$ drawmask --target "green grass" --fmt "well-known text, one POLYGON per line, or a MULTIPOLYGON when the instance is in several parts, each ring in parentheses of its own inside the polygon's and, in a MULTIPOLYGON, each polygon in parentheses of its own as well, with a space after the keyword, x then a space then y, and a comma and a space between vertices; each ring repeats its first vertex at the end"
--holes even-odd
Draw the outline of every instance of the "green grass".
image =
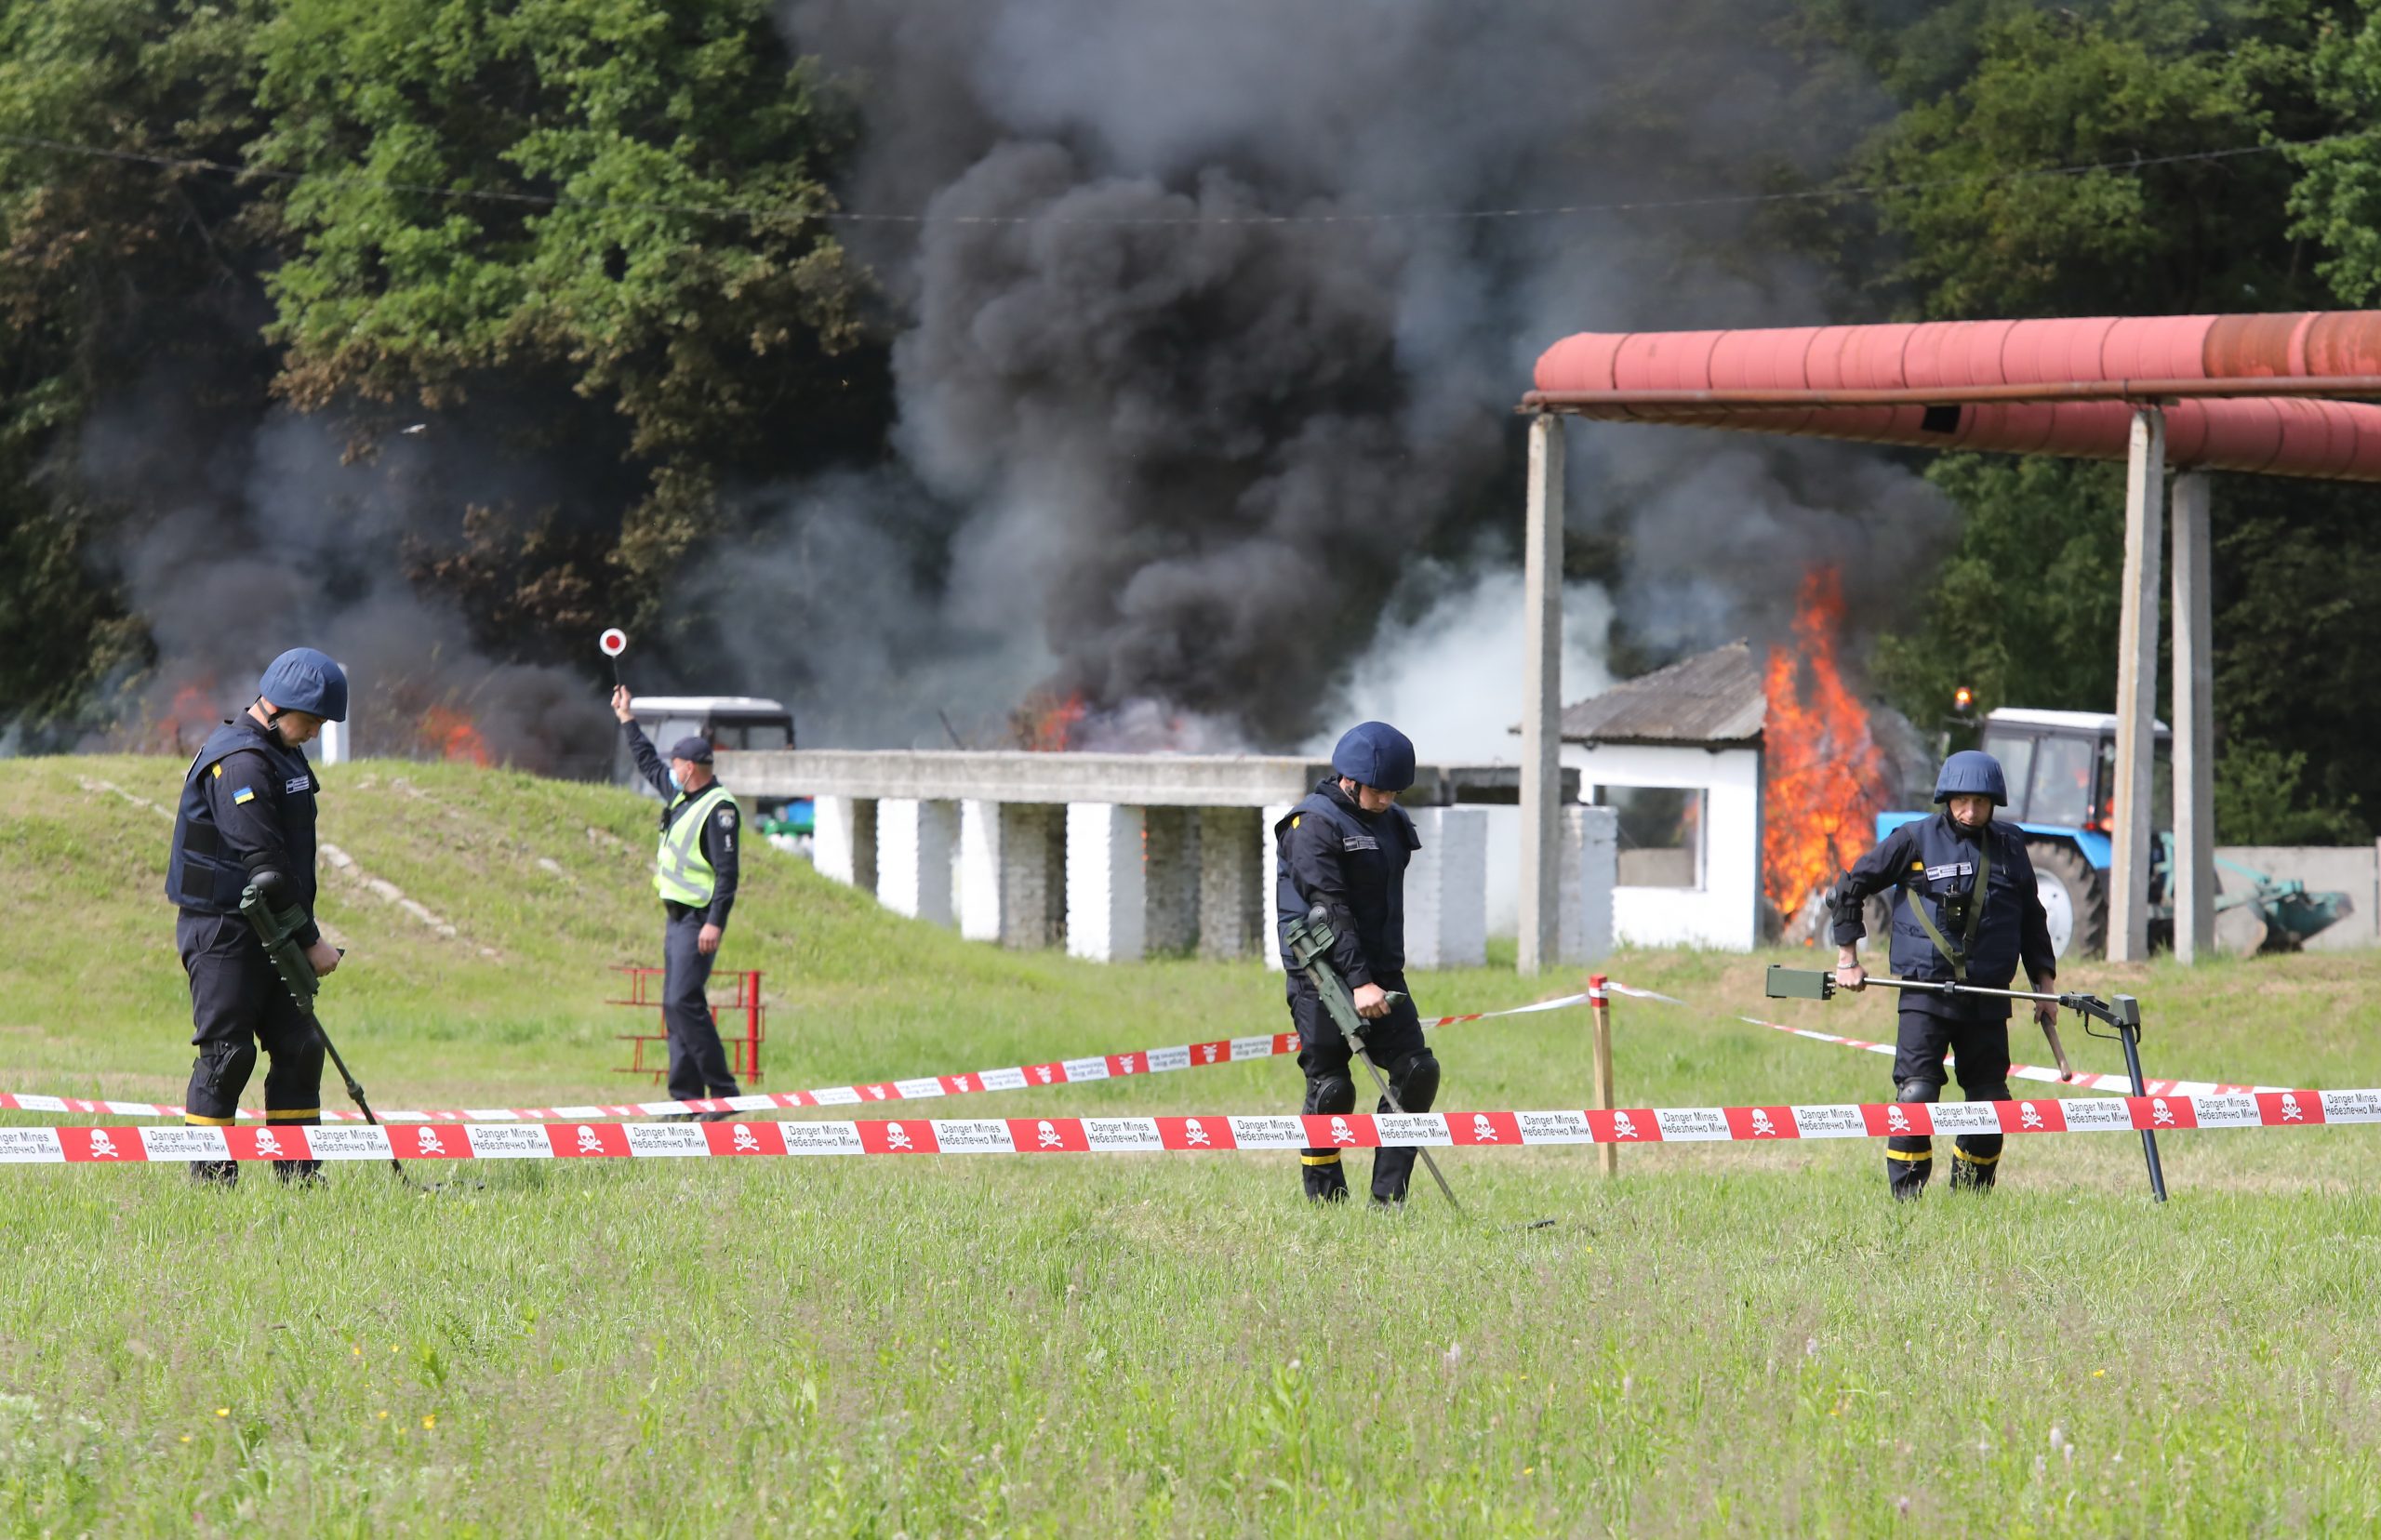
MULTIPOLYGON (((0 1524, 14 1533, 2364 1533, 2381 1510, 2379 1129, 2170 1135, 2171 1204, 2150 1205, 2129 1135, 2012 1141, 1997 1195, 1890 1206, 1872 1143, 1631 1149, 1607 1182, 1587 1150, 1442 1154, 1471 1218, 1422 1193, 1401 1220, 1303 1206, 1288 1156, 520 1164, 456 1169, 486 1185, 415 1197, 369 1166, 337 1167, 323 1191, 193 1192, 175 1170, 0 1167, 0 1524)), ((656 957, 646 803, 499 773, 368 764, 331 772, 325 835, 458 929, 450 940, 352 883, 330 883, 324 913, 352 949, 324 1013, 378 1101, 409 1107, 625 1095, 609 966, 656 957)), ((963 944, 757 851, 722 963, 767 971, 772 1089, 999 1065, 1275 1029, 1280 983, 1256 967, 1177 962, 1111 970, 963 944)), ((91 759, 7 763, 0 797, 0 1085, 178 1101, 188 1063, 186 1002, 160 896, 166 820, 89 780, 169 803, 179 763, 91 759)), ((2319 1085, 2381 1085, 2373 1000, 2381 960, 2340 957, 2075 971, 2072 983, 2142 995, 2152 1072, 2319 1085)), ((1886 1060, 1733 1024, 1759 1002, 1760 958, 1650 953, 1616 959, 1614 975, 1696 1000, 1697 1010, 1619 1003, 1616 1074, 1629 1104, 1865 1099, 1885 1095, 1886 1060)), ((1445 1109, 1583 1106, 1590 1083, 1583 1013, 1444 1032, 1445 1109)), ((1296 1070, 1277 1061, 948 1104, 967 1113, 1271 1110, 1296 1100, 1296 1070)), ((1497 1006, 1576 984, 1488 970, 1418 979, 1425 1008, 1497 1006)), ((1864 1037, 1890 1033, 1890 1005, 1870 999, 1775 1010, 1864 1037)), ((2068 1029, 2082 1068, 2119 1067, 2068 1029)))

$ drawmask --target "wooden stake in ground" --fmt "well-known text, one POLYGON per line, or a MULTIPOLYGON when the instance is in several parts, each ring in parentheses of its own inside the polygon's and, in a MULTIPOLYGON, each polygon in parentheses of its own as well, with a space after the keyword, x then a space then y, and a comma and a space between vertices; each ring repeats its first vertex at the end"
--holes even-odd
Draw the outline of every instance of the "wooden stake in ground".
MULTIPOLYGON (((1609 998, 1606 976, 1595 975, 1589 981, 1592 1047, 1593 1106, 1599 1110, 1614 1110, 1615 1097, 1609 998)), ((1606 1176, 1617 1174, 1617 1146, 1608 1142, 1597 1145, 1600 1164, 1606 1176)))

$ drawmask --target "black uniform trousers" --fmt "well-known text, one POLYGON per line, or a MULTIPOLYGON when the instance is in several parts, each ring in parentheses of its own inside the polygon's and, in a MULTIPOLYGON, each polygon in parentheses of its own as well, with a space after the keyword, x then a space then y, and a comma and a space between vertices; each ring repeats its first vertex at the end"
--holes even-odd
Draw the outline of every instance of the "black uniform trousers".
MULTIPOLYGON (((2010 1059, 2007 1019, 1977 1020, 1930 1014, 1905 1004, 1900 1012, 1894 1075, 1897 1103, 1937 1103, 1946 1077, 1945 1055, 1951 1055, 1965 1099, 1972 1102, 2010 1100, 2007 1080, 2010 1059)), ((1887 1140, 1887 1175, 1895 1197, 1914 1197, 1922 1190, 1932 1174, 1933 1142, 1929 1136, 1895 1135, 1887 1140)), ((1954 1142, 1953 1188, 1990 1188, 2003 1143, 2001 1134, 1961 1134, 1954 1142)))
MULTIPOLYGON (((1289 975, 1289 1003, 1301 1045, 1297 1062, 1307 1080, 1302 1109, 1307 1115, 1352 1113, 1358 1095, 1352 1051, 1310 981, 1294 971, 1289 975)), ((1387 1078, 1399 1103, 1410 1113, 1430 1110, 1439 1085, 1440 1067, 1425 1040, 1411 997, 1398 1001, 1388 1016, 1365 1024, 1363 1033, 1371 1058, 1387 1078)), ((1301 1155, 1304 1191, 1312 1200, 1344 1200, 1349 1188, 1339 1148, 1310 1146, 1301 1155)), ((1410 1147, 1378 1148, 1374 1160, 1371 1190, 1377 1203, 1403 1203, 1417 1152, 1410 1147)), ((1377 976, 1373 981, 1388 990, 1404 991, 1402 975, 1377 976)), ((1392 1111, 1388 1098, 1381 1098, 1376 1110, 1392 1111)))
POLYGON ((663 1009, 669 1064, 667 1085, 671 1097, 688 1101, 739 1094, 705 992, 716 953, 703 954, 698 944, 707 911, 676 904, 666 904, 663 1009))
MULTIPOLYGON (((268 1124, 318 1125, 325 1052, 322 1041, 275 971, 246 919, 184 909, 180 912, 176 931, 178 948, 188 976, 193 1004, 196 1055, 186 1095, 186 1122, 203 1125, 229 1125, 236 1120, 239 1099, 251 1079, 260 1045, 272 1060, 263 1085, 268 1124)), ((237 1165, 227 1162, 192 1162, 193 1175, 229 1184, 237 1180, 237 1165)), ((274 1162, 283 1178, 314 1175, 319 1161, 274 1162)))

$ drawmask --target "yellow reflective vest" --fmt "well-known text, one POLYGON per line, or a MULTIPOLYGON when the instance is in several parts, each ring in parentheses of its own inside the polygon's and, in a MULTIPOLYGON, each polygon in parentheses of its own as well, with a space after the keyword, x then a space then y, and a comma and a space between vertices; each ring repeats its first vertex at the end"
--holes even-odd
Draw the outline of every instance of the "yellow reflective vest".
MULTIPOLYGON (((654 881, 658 893, 665 900, 697 908, 709 905, 715 890, 716 873, 702 850, 702 832, 706 820, 721 803, 734 803, 731 794, 715 781, 695 796, 694 804, 666 824, 659 837, 654 881)), ((688 798, 683 791, 672 805, 673 811, 688 798)))

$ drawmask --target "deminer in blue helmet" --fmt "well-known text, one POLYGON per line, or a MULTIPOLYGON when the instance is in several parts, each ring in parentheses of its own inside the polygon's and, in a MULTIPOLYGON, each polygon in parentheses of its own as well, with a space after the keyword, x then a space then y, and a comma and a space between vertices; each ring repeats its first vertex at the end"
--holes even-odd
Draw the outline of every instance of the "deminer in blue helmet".
MULTIPOLYGON (((2021 962, 2036 992, 2056 992, 2055 961, 2046 919, 2021 830, 1994 819, 1994 809, 2008 801, 2002 765, 1989 754, 1970 750, 1950 755, 1940 769, 1935 799, 1942 811, 1895 829, 1853 867, 1836 889, 1834 936, 1839 947, 1837 982, 1856 990, 1867 981, 1856 947, 1865 931, 1863 905, 1871 894, 1893 893, 1890 954, 1893 972, 1905 978, 2008 989, 2021 962)), ((1947 1052, 1954 1055, 1962 1089, 1967 1100, 2008 1101, 2010 1001, 1991 996, 1901 991, 1894 1081, 1898 1103, 1934 1103, 1943 1090, 1947 1052)), ((1933 1172, 1930 1137, 1901 1135, 1887 1140, 1887 1176, 1895 1199, 1918 1198, 1933 1172)), ((1955 1142, 1951 1188, 1987 1190, 1993 1185, 2003 1140, 1998 1134, 1962 1134, 1955 1142)), ((2056 1005, 2037 1002, 2037 1021, 2055 1028, 2056 1005)))
MULTIPOLYGON (((283 653, 264 670, 250 708, 211 733, 186 773, 168 864, 166 896, 179 909, 175 937, 190 983, 197 1053, 186 1095, 186 1122, 200 1125, 230 1125, 261 1048, 272 1059, 263 1085, 267 1122, 275 1124, 317 1124, 325 1050, 238 909, 244 890, 252 882, 277 909, 299 908, 310 917, 297 936, 318 976, 334 972, 341 959, 311 919, 315 906, 316 777, 302 750, 326 722, 346 721, 349 682, 339 666, 322 652, 300 646, 283 653)), ((236 1182, 238 1166, 227 1161, 192 1162, 193 1177, 228 1186, 236 1182)), ((280 1176, 313 1180, 319 1162, 275 1162, 280 1176)))
MULTIPOLYGON (((1319 903, 1328 910, 1337 939, 1330 962, 1350 987, 1357 1013, 1372 1024, 1364 1034, 1370 1052, 1406 1111, 1429 1111, 1439 1086, 1440 1068, 1426 1042, 1404 980, 1403 881, 1413 853, 1421 846, 1414 823, 1395 801, 1416 779, 1416 755, 1411 740, 1389 724, 1366 721, 1347 731, 1332 751, 1332 774, 1275 826, 1279 868, 1277 926, 1284 930, 1319 903)), ((1308 1114, 1350 1113, 1357 1101, 1350 1050, 1310 981, 1296 968, 1287 970, 1288 1005, 1300 1040, 1299 1066, 1307 1078, 1303 1109, 1308 1114)), ((1350 1190, 1337 1149, 1310 1148, 1301 1153, 1305 1194, 1315 1201, 1343 1201, 1350 1190)), ((1410 1148, 1379 1149, 1373 1165, 1371 1193, 1375 1205, 1403 1204, 1417 1155, 1410 1148)))
MULTIPOLYGON (((714 747, 698 735, 681 737, 669 748, 667 763, 637 724, 629 690, 615 689, 611 703, 639 769, 663 802, 653 883, 665 908, 663 1014, 668 1056, 667 1085, 672 1097, 683 1101, 729 1097, 740 1094, 706 997, 707 983, 737 896, 739 873, 738 803, 713 775, 714 747)), ((726 1121, 736 1116, 730 1109, 700 1113, 702 1121, 726 1121)))

